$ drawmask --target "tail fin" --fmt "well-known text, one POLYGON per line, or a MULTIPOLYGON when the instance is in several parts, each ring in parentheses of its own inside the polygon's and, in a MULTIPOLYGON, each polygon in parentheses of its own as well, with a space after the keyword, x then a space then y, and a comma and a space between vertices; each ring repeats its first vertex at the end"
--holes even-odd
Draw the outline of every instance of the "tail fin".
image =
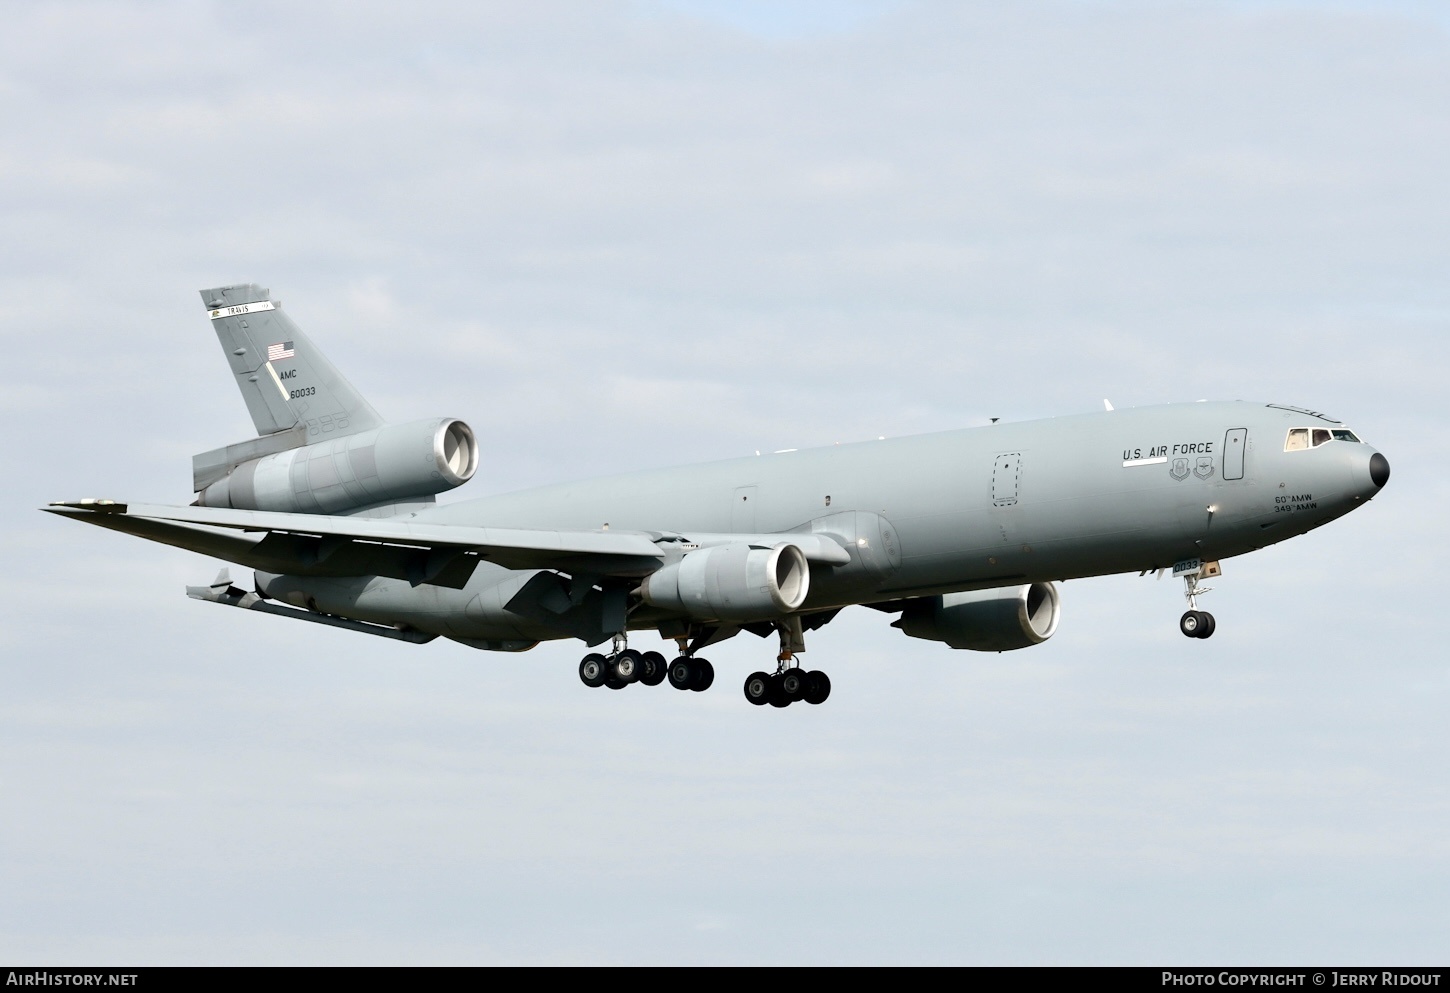
POLYGON ((280 302, 270 300, 269 291, 255 284, 239 284, 200 291, 217 335, 260 437, 305 425, 308 442, 370 430, 384 423, 375 410, 350 384, 281 309, 280 302))

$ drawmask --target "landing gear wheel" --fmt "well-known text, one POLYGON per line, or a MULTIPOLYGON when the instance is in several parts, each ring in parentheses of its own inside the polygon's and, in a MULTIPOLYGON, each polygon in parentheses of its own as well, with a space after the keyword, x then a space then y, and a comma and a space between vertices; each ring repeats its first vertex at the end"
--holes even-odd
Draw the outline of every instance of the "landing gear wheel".
POLYGON ((787 707, 791 701, 783 686, 783 679, 781 673, 770 676, 770 692, 768 702, 772 707, 781 708, 787 707))
POLYGON ((678 690, 684 691, 690 689, 694 678, 695 666, 691 659, 685 656, 681 656, 672 662, 668 670, 668 678, 671 685, 678 690))
POLYGON ((643 665, 639 681, 643 684, 649 686, 656 686, 666 678, 667 666, 664 656, 657 652, 644 652, 642 656, 643 665))
POLYGON ((1188 610, 1180 617, 1180 631, 1186 636, 1192 638, 1200 638, 1205 636, 1202 632, 1206 629, 1209 623, 1207 619, 1208 615, 1203 612, 1193 610, 1188 610))
POLYGON ((807 703, 814 705, 822 704, 830 696, 831 686, 829 678, 823 671, 815 670, 807 673, 807 688, 804 698, 807 703))
POLYGON ((1200 612, 1204 622, 1196 636, 1197 638, 1206 639, 1211 637, 1216 629, 1216 622, 1212 614, 1207 612, 1200 612))
POLYGON ((808 683, 806 671, 799 668, 791 668, 780 674, 780 684, 783 695, 791 702, 804 699, 808 688, 808 683))
POLYGON ((643 673, 644 665, 642 653, 630 649, 626 649, 618 654, 613 661, 612 668, 615 676, 622 682, 627 684, 638 680, 643 673))
POLYGON ((625 688, 628 684, 622 681, 616 675, 610 674, 605 677, 603 685, 613 690, 619 690, 625 688))
POLYGON ((715 675, 713 665, 706 660, 700 659, 693 660, 694 675, 690 689, 696 692, 703 692, 709 689, 713 682, 715 675))
POLYGON ((771 694, 770 676, 764 672, 758 671, 751 674, 744 683, 744 695, 751 704, 758 706, 763 706, 769 702, 771 694))
POLYGON ((584 657, 579 666, 579 675, 582 682, 588 687, 597 688, 604 684, 608 675, 608 662, 604 656, 597 654, 589 654, 584 657))

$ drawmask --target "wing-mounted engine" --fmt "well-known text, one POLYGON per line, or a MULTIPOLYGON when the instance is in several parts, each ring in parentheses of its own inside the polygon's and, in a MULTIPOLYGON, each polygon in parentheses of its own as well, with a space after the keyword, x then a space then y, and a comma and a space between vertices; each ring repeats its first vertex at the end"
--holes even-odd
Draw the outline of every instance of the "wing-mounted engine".
POLYGON ((810 574, 805 553, 797 545, 786 542, 766 547, 740 542, 697 549, 646 577, 639 590, 645 603, 702 620, 756 620, 782 617, 800 608, 808 594, 810 574))
POLYGON ((911 602, 894 625, 911 637, 942 641, 954 649, 1001 652, 1023 648, 1042 643, 1055 633, 1060 619, 1060 601, 1055 583, 1036 583, 1028 585, 927 597, 911 602))
MULTIPOLYGON (((473 476, 478 464, 478 446, 472 429, 461 419, 437 418, 397 425, 388 425, 351 435, 264 455, 229 466, 224 463, 195 479, 199 506, 294 513, 329 514, 393 502, 424 499, 459 486, 473 476)), ((208 457, 197 456, 199 466, 208 457)))

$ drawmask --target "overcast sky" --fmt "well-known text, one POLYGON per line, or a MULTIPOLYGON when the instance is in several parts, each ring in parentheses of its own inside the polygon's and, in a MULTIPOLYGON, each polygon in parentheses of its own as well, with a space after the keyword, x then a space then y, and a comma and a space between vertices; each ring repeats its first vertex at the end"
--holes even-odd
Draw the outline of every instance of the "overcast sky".
POLYGON ((1450 365, 1450 18, 1430 2, 635 2, 612 3, 20 3, 0 37, 0 329, 5 344, 0 433, 0 959, 36 963, 1443 963, 1450 926, 1450 693, 1438 583, 1449 544, 1444 398, 1450 365), (1199 398, 1294 402, 1340 416, 1390 458, 1394 478, 1375 502, 1327 528, 1226 564, 1208 600, 1219 630, 1202 644, 1179 635, 1180 586, 1129 575, 1066 583, 1060 631, 1037 649, 985 657, 903 637, 876 611, 850 610, 808 640, 807 661, 835 683, 826 706, 752 709, 738 687, 775 649, 748 634, 709 651, 719 677, 709 694, 582 688, 576 642, 496 656, 444 641, 413 647, 192 602, 182 587, 214 576, 218 562, 37 513, 46 500, 88 496, 189 503, 190 456, 253 433, 195 291, 240 280, 263 283, 387 418, 460 415, 478 430, 483 466, 450 500, 601 473, 1018 419, 1199 398))

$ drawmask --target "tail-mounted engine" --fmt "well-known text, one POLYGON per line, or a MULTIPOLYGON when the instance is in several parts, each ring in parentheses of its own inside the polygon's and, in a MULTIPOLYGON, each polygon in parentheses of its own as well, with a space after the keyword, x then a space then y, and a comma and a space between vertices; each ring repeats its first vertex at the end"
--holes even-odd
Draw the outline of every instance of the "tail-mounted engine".
POLYGON ((998 652, 1019 649, 1044 642, 1056 632, 1060 616, 1059 594, 1053 583, 1035 583, 1030 585, 943 595, 912 601, 894 625, 911 637, 945 642, 950 648, 998 652))
POLYGON ((738 543, 703 548, 686 554, 680 561, 665 566, 646 578, 639 591, 649 605, 680 612, 701 620, 753 620, 781 617, 796 610, 805 602, 809 587, 809 568, 804 552, 795 544, 783 543, 767 548, 738 543))
POLYGON ((201 506, 300 513, 328 514, 383 503, 427 498, 460 485, 472 477, 478 465, 478 446, 473 432, 464 421, 447 417, 389 426, 250 459, 233 466, 224 475, 199 487, 197 503, 201 506))

